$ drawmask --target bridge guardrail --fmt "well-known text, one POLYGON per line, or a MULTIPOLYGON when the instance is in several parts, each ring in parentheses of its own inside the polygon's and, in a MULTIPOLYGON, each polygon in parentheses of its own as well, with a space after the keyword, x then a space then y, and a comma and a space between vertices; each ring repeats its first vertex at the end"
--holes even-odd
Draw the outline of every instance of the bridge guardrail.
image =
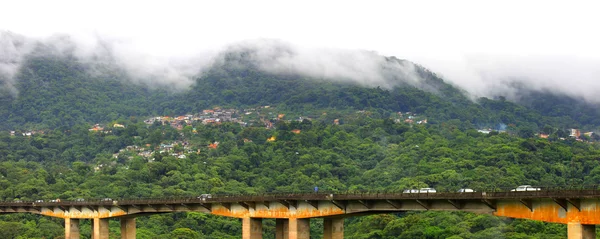
POLYGON ((87 199, 83 201, 62 200, 59 202, 38 202, 27 200, 17 202, 13 201, 0 201, 0 206, 9 206, 13 207, 26 206, 43 206, 58 205, 62 206, 109 205, 161 204, 178 203, 212 203, 245 201, 252 202, 283 200, 356 200, 411 199, 491 199, 514 198, 538 198, 542 197, 565 198, 588 198, 593 197, 600 198, 600 187, 597 185, 576 186, 578 187, 560 186, 552 186, 548 187, 538 186, 533 187, 542 189, 538 191, 510 191, 515 187, 507 188, 494 188, 463 193, 453 192, 419 193, 405 193, 398 191, 348 191, 342 192, 324 191, 316 192, 266 193, 244 194, 212 194, 210 198, 200 198, 197 196, 169 197, 161 198, 137 198, 123 199, 119 198, 111 200, 95 199, 87 199))

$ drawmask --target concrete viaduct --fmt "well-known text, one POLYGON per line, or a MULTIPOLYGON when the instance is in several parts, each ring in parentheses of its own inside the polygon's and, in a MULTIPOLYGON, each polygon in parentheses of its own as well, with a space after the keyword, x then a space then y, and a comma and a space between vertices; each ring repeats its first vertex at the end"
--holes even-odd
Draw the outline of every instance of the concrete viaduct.
POLYGON ((200 212, 242 219, 243 239, 262 239, 262 218, 276 219, 276 239, 309 239, 309 218, 324 218, 323 237, 327 239, 342 239, 344 234, 344 218, 374 214, 429 210, 440 211, 465 211, 477 213, 490 213, 497 216, 537 220, 554 223, 568 224, 568 239, 595 238, 595 225, 600 223, 600 190, 543 190, 541 191, 511 192, 434 193, 323 193, 214 196, 209 198, 138 199, 44 202, 0 202, 0 214, 11 213, 32 213, 65 219, 65 239, 80 239, 79 221, 83 219, 92 219, 92 239, 109 239, 108 219, 113 218, 121 219, 121 238, 132 239, 136 237, 135 217, 159 213, 180 212, 200 212))

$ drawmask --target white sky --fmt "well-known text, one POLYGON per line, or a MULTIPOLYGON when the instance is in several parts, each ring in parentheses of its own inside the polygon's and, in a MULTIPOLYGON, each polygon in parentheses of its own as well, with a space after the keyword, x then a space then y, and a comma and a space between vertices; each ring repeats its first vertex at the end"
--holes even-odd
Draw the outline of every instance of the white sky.
POLYGON ((203 50, 212 49, 237 41, 260 38, 274 38, 309 47, 324 47, 372 50, 384 55, 392 55, 422 64, 443 75, 449 80, 478 94, 484 94, 491 81, 500 81, 507 77, 526 77, 536 79, 534 84, 541 89, 560 89, 553 83, 567 81, 583 84, 582 88, 574 93, 595 96, 594 92, 599 90, 600 62, 600 1, 343 1, 175 1, 81 1, 56 0, 50 1, 0 0, 0 29, 33 37, 43 37, 58 33, 72 34, 84 41, 93 36, 116 38, 130 43, 136 50, 159 56, 173 56, 192 55, 203 50), (569 78, 571 70, 586 77, 569 78), (538 73, 551 69, 561 74, 538 73), (574 68, 569 65, 573 62, 583 63, 574 68), (579 71, 590 71, 586 75, 579 71))

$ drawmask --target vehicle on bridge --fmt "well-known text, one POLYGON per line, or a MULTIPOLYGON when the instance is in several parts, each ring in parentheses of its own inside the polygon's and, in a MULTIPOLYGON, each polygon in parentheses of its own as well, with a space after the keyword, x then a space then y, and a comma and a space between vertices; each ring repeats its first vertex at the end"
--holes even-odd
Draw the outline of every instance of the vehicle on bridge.
POLYGON ((208 199, 212 198, 212 195, 210 194, 202 194, 196 198, 201 199, 208 199))
POLYGON ((548 187, 540 192, 526 192, 542 190, 530 185, 522 185, 511 190, 497 190, 472 193, 466 187, 460 192, 443 190, 439 194, 434 188, 406 189, 404 193, 392 192, 354 192, 334 194, 330 193, 276 193, 237 195, 220 195, 202 194, 189 197, 173 197, 158 199, 117 199, 106 198, 79 200, 38 199, 34 201, 23 200, 19 198, 0 202, 0 214, 19 213, 28 213, 65 219, 65 238, 80 238, 79 220, 93 220, 92 227, 94 238, 109 238, 110 220, 117 219, 121 220, 121 235, 128 235, 123 238, 135 238, 135 217, 160 213, 197 212, 242 219, 242 238, 259 238, 262 231, 262 217, 271 216, 275 219, 277 237, 283 234, 289 237, 300 234, 310 236, 310 218, 320 218, 324 221, 323 238, 343 238, 344 217, 368 215, 384 213, 398 213, 408 211, 463 211, 473 213, 491 214, 495 216, 536 220, 545 222, 566 224, 567 234, 575 238, 595 238, 596 225, 600 225, 600 210, 596 207, 600 202, 600 190, 596 187, 578 190, 548 187), (584 231, 586 236, 581 236, 584 231))
POLYGON ((436 193, 437 191, 433 188, 421 188, 419 191, 419 193, 436 193))
POLYGON ((408 189, 403 191, 403 193, 436 193, 437 191, 433 188, 422 188, 420 189, 408 189))
POLYGON ((457 191, 457 192, 461 193, 465 193, 476 192, 475 190, 468 188, 462 188, 457 191))
POLYGON ((518 191, 516 192, 523 191, 539 191, 542 189, 540 188, 534 187, 530 185, 521 185, 515 188, 510 190, 511 191, 518 191))

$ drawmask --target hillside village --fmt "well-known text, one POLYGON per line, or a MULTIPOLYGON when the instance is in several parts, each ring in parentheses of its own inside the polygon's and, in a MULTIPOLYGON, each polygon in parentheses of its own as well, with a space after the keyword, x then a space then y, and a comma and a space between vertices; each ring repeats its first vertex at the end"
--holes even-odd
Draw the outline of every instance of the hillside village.
MULTIPOLYGON (((186 126, 192 126, 198 123, 205 125, 217 125, 228 122, 240 124, 243 127, 264 127, 268 129, 273 129, 275 122, 282 120, 289 122, 293 120, 300 121, 313 119, 310 117, 302 116, 298 116, 292 119, 284 114, 276 113, 275 107, 267 106, 261 106, 256 108, 238 109, 224 109, 217 107, 210 109, 206 109, 199 113, 176 116, 155 116, 145 119, 144 122, 148 125, 158 124, 163 125, 168 125, 178 130, 182 130, 186 126)), ((398 112, 391 117, 395 123, 418 124, 427 124, 427 118, 423 117, 411 112, 398 112)), ((106 125, 100 123, 96 123, 88 130, 91 132, 98 132, 107 134, 111 134, 111 129, 118 128, 126 128, 126 125, 115 123, 106 125)), ((569 137, 581 141, 591 138, 595 133, 590 131, 582 133, 580 129, 571 128, 567 130, 569 137)), ((13 137, 16 136, 30 137, 36 135, 42 135, 46 133, 46 130, 26 130, 22 131, 14 130, 10 130, 9 135, 13 137)), ((476 130, 480 133, 487 134, 493 132, 506 133, 506 129, 499 129, 485 128, 476 130)), ((541 132, 536 134, 539 138, 549 138, 549 134, 541 132)), ((340 120, 335 118, 331 124, 340 125, 340 120)), ((369 114, 368 111, 361 110, 355 112, 358 114, 369 114)), ((216 148, 217 144, 207 146, 209 147, 216 148)), ((164 148, 169 149, 168 143, 164 148)), ((195 127, 192 132, 197 133, 195 127)), ((560 140, 567 140, 561 136, 560 140)), ((322 113, 326 116, 326 111, 322 113)))
MULTIPOLYGON (((195 126, 199 124, 206 125, 219 125, 225 123, 233 123, 238 124, 243 127, 263 127, 267 129, 274 129, 274 125, 279 121, 284 121, 288 122, 295 121, 312 120, 314 116, 310 117, 306 116, 286 116, 286 114, 278 113, 276 107, 266 106, 259 106, 261 107, 242 109, 224 109, 217 107, 210 109, 206 109, 196 114, 191 114, 176 116, 153 116, 148 118, 143 121, 148 127, 153 126, 169 126, 179 131, 183 131, 186 126, 190 126, 193 134, 199 133, 195 126)), ((176 141, 162 142, 158 145, 144 144, 146 145, 130 145, 116 152, 111 156, 114 158, 125 157, 130 160, 135 156, 140 156, 148 160, 148 162, 153 162, 155 153, 166 154, 181 159, 186 159, 189 154, 199 154, 204 150, 213 150, 219 148, 219 141, 215 141, 204 145, 193 145, 185 139, 176 141)), ((428 124, 427 118, 412 112, 398 112, 391 116, 391 117, 396 124, 428 124)), ((126 125, 115 123, 105 125, 98 123, 92 126, 88 131, 92 133, 101 133, 107 135, 111 134, 113 129, 126 129, 126 125)), ((578 141, 585 141, 591 137, 595 132, 587 132, 581 133, 580 129, 568 129, 569 137, 573 138, 578 141)), ((9 131, 10 137, 31 137, 35 135, 41 135, 45 134, 45 130, 33 130, 29 131, 9 131)), ((493 132, 506 133, 506 130, 496 130, 488 128, 476 130, 480 133, 487 134, 493 132)), ((362 110, 354 112, 357 116, 363 117, 370 114, 370 112, 362 110)), ((536 137, 548 139, 550 135, 543 133, 537 133, 536 137)), ((333 119, 332 124, 337 125, 341 124, 340 119, 333 119)), ((291 132, 295 134, 300 134, 301 130, 292 128, 291 132)), ((99 164, 94 170, 99 170, 106 166, 106 164, 99 164)), ((272 142, 277 140, 274 135, 265 141, 272 142)), ((247 139, 242 139, 245 144, 253 141, 247 139)), ((139 140, 141 140, 141 136, 134 136, 139 140)), ((328 115, 325 111, 321 115, 328 115)), ((566 138, 558 138, 562 140, 566 140, 566 138)))
MULTIPOLYGON (((243 127, 264 127, 267 129, 274 129, 275 122, 282 121, 290 122, 295 121, 312 120, 312 117, 300 116, 288 120, 285 114, 277 113, 274 107, 267 106, 263 106, 258 108, 250 108, 241 110, 216 108, 203 110, 202 112, 194 115, 185 115, 173 117, 165 116, 157 116, 149 118, 143 121, 148 125, 168 125, 179 131, 183 130, 185 126, 193 126, 199 123, 206 125, 218 125, 227 122, 237 123, 243 127)), ((153 149, 151 144, 144 147, 134 146, 128 146, 112 156, 116 158, 122 153, 134 153, 148 159, 150 163, 155 152, 168 154, 181 159, 187 158, 186 154, 194 153, 198 154, 203 150, 217 149, 219 145, 218 141, 213 142, 206 145, 194 146, 186 141, 172 141, 174 142, 162 143, 153 149)), ((398 123, 417 124, 426 124, 428 119, 422 119, 414 113, 408 112, 398 112, 394 122, 398 123)), ((95 126, 89 131, 98 131, 109 132, 95 126)), ((335 118, 331 123, 335 125, 340 125, 340 120, 335 118)), ((291 132, 295 134, 300 134, 301 130, 292 128, 291 132)), ((273 142, 277 140, 275 136, 266 139, 267 142, 273 142)), ((357 111, 356 114, 367 114, 370 112, 364 111, 357 111)), ((191 133, 198 134, 197 128, 193 127, 191 133)), ((243 139, 244 143, 252 142, 252 140, 247 139, 243 139)), ((326 111, 321 114, 326 115, 326 111)), ((121 125, 112 127, 121 127, 121 125)))
MULTIPOLYGON (((155 116, 145 119, 144 122, 148 125, 158 124, 163 125, 168 125, 178 130, 182 130, 186 126, 192 126, 198 123, 205 125, 218 125, 227 122, 235 123, 239 124, 243 127, 264 127, 268 129, 273 129, 274 123, 281 120, 290 121, 294 120, 299 121, 308 120, 312 120, 312 117, 301 116, 291 119, 284 114, 276 113, 275 107, 267 106, 261 106, 256 108, 249 108, 240 110, 232 109, 221 109, 219 106, 212 109, 206 109, 199 113, 176 116, 155 116)), ((427 119, 411 112, 398 112, 391 117, 395 123, 418 124, 427 124, 427 119)), ((96 123, 88 130, 91 132, 98 132, 107 134, 111 134, 111 129, 118 128, 126 128, 125 125, 116 123, 107 125, 96 123)), ((571 128, 567 129, 569 137, 581 141, 591 138, 595 133, 591 131, 582 133, 580 129, 571 128)), ((16 136, 30 137, 36 135, 42 135, 46 133, 46 130, 28 130, 22 131, 14 130, 10 130, 9 135, 13 137, 16 136)), ((493 132, 506 133, 506 129, 499 129, 485 128, 476 130, 480 133, 487 134, 493 132)), ((536 134, 539 138, 549 138, 549 134, 541 132, 536 134)), ((369 114, 368 110, 355 111, 358 114, 369 114)), ((340 125, 340 120, 335 118, 331 124, 340 125)), ((209 145, 209 147, 216 148, 216 145, 209 145)), ((197 133, 195 127, 192 132, 197 133)), ((560 140, 567 140, 561 136, 560 140)), ((322 113, 326 116, 326 111, 322 113)))

